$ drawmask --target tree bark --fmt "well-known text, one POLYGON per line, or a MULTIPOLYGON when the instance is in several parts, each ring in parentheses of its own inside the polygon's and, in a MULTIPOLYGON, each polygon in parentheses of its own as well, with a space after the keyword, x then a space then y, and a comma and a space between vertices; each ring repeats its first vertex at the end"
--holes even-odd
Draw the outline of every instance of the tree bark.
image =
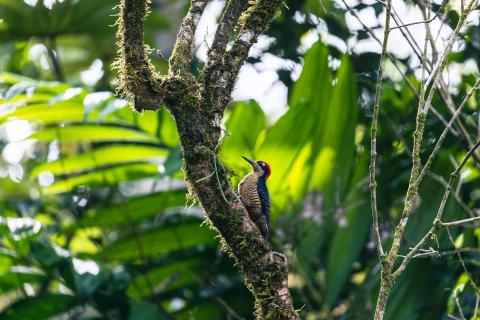
POLYGON ((374 320, 382 320, 384 316, 388 302, 392 287, 393 287, 394 282, 391 278, 391 275, 384 275, 382 271, 382 273, 379 294, 377 300, 374 318, 374 320))
POLYGON ((248 51, 259 35, 264 32, 282 4, 282 0, 258 0, 248 2, 244 0, 230 0, 220 23, 218 37, 209 53, 209 61, 198 79, 190 71, 194 32, 208 0, 192 0, 191 6, 180 28, 170 62, 168 75, 157 75, 148 57, 149 48, 143 42, 143 24, 147 11, 147 0, 121 0, 118 29, 119 58, 115 64, 119 72, 120 91, 133 105, 135 110, 157 110, 162 102, 166 106, 176 121, 184 158, 184 173, 190 193, 197 198, 205 212, 206 220, 220 234, 223 247, 237 263, 245 275, 245 282, 255 299, 255 314, 258 319, 299 319, 288 290, 288 263, 286 257, 272 250, 250 218, 228 179, 230 170, 219 161, 217 154, 222 134, 221 120, 225 109, 231 98, 231 92, 240 68, 248 56, 248 51), (231 49, 227 51, 227 44, 235 29, 239 31, 231 49))

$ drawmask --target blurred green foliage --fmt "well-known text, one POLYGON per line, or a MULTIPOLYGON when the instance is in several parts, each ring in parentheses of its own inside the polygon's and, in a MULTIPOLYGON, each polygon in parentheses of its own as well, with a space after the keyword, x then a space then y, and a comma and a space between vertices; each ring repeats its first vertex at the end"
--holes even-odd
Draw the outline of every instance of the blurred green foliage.
MULTIPOLYGON (((253 310, 252 299, 232 261, 220 249, 214 232, 203 225, 202 210, 189 198, 181 171, 182 159, 174 120, 166 110, 137 114, 114 93, 115 80, 109 66, 115 54, 113 19, 115 1, 64 0, 47 9, 40 0, 34 7, 18 0, 0 0, 1 73, 0 78, 0 142, 3 152, 0 171, 0 319, 196 319, 251 319, 253 310), (82 83, 80 74, 97 59, 102 62, 103 75, 92 86, 82 83), (34 47, 41 48, 39 57, 31 54, 34 47)), ((370 119, 378 55, 373 52, 344 54, 335 46, 318 41, 304 54, 298 49, 301 38, 321 21, 325 22, 329 32, 343 40, 363 35, 346 27, 343 10, 335 4, 292 0, 268 32, 276 42, 266 50, 282 58, 303 63, 303 69, 297 81, 280 69, 279 78, 289 87, 289 110, 272 124, 256 101, 233 102, 224 119, 227 136, 221 148, 221 159, 239 176, 231 176, 234 186, 249 169, 241 159, 240 154, 270 162, 273 172, 268 184, 272 198, 273 246, 286 253, 291 264, 289 281, 294 300, 304 319, 370 319, 378 290, 379 266, 370 233, 371 220, 368 181, 370 119), (293 19, 296 14, 313 15, 316 19, 293 19)), ((408 86, 391 75, 384 84, 379 127, 379 207, 384 241, 388 242, 401 212, 411 164, 408 154, 414 124, 416 99, 408 86)), ((387 319, 440 319, 455 311, 455 297, 459 296, 465 313, 473 317, 476 297, 454 255, 415 260, 398 281, 390 300, 387 319)), ((435 215, 444 186, 430 176, 422 186, 417 206, 407 230, 403 253, 427 231, 435 215)), ((147 30, 147 41, 153 45, 158 32, 177 33, 159 8, 175 7, 181 16, 184 6, 171 1, 154 1, 147 30)), ((446 178, 466 151, 462 141, 449 135, 443 152, 431 171, 446 178)), ((469 162, 456 193, 469 208, 479 208, 478 167, 469 162)), ((479 249, 480 232, 473 228, 451 230, 460 247, 479 249)), ((455 53, 454 61, 464 61, 478 54, 478 29, 470 28, 466 51, 455 53)), ((424 149, 427 154, 444 126, 434 117, 428 119, 428 133, 424 149)), ((463 114, 468 132, 475 132, 478 115, 478 97, 463 114)), ((457 200, 450 199, 444 216, 449 220, 468 217, 457 200)), ((457 104, 476 78, 465 74, 452 96, 457 104)), ((478 250, 464 255, 473 279, 479 279, 478 250)), ((443 251, 452 248, 443 230, 427 246, 443 251)), ((445 118, 449 114, 441 99, 433 101, 445 118)), ((153 57, 158 68, 166 67, 162 57, 153 57)), ((407 69, 407 76, 418 87, 413 72, 407 69)), ((382 11, 375 5, 377 16, 382 11)))

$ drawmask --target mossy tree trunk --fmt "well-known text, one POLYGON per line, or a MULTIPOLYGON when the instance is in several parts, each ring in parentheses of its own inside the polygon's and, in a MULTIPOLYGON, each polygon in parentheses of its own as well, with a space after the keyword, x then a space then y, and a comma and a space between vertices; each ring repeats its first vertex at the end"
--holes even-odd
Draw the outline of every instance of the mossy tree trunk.
POLYGON ((115 65, 119 72, 120 91, 133 105, 136 111, 157 110, 163 103, 176 120, 185 162, 184 172, 189 187, 201 204, 209 221, 222 237, 223 245, 245 274, 245 283, 255 297, 255 311, 257 319, 299 319, 298 315, 294 308, 287 285, 288 265, 286 257, 272 250, 246 212, 229 181, 227 171, 217 158, 218 145, 222 135, 221 122, 224 111, 231 98, 231 93, 240 68, 248 56, 249 49, 260 34, 264 32, 283 4, 283 0, 228 0, 227 4, 208 56, 208 61, 198 78, 190 70, 192 57, 194 34, 199 20, 207 4, 208 0, 193 0, 180 28, 169 64, 168 75, 158 75, 148 57, 150 50, 144 43, 143 24, 148 11, 148 0, 121 0, 117 35, 118 39, 119 57, 115 65), (232 48, 227 51, 227 43, 233 40, 232 48))

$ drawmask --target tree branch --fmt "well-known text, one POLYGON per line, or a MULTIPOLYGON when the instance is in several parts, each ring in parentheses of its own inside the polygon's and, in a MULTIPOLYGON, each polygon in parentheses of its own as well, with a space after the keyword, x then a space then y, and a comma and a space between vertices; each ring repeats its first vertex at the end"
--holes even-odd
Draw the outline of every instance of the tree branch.
POLYGON ((436 144, 428 159, 419 175, 415 184, 419 185, 426 173, 429 169, 434 160, 438 153, 448 132, 450 127, 452 127, 454 123, 460 115, 463 109, 475 92, 479 89, 480 85, 480 79, 478 79, 472 88, 467 94, 464 98, 462 102, 453 115, 449 122, 444 129, 442 133, 438 139, 436 144))
MULTIPOLYGON (((219 92, 221 89, 222 83, 216 81, 221 78, 224 71, 223 60, 227 47, 228 42, 232 36, 235 28, 238 26, 240 16, 241 16, 248 3, 248 0, 230 0, 227 4, 226 8, 214 38, 213 44, 208 54, 208 59, 202 73, 203 82, 204 86, 209 88, 205 92, 209 94, 204 98, 207 100, 213 105, 219 105, 223 106, 225 104, 225 99, 222 101, 217 101, 219 92)), ((230 93, 223 93, 229 98, 230 93)))
MULTIPOLYGON (((383 319, 391 290, 396 280, 413 256, 412 251, 418 251, 437 229, 440 223, 440 218, 435 219, 433 226, 430 230, 410 252, 396 271, 392 270, 397 258, 403 237, 404 231, 414 207, 414 201, 418 193, 418 189, 419 183, 428 169, 429 165, 424 168, 423 175, 419 178, 422 167, 420 154, 425 127, 426 118, 429 110, 432 104, 432 100, 451 51, 461 29, 468 15, 472 10, 477 0, 471 0, 460 17, 456 27, 446 45, 444 51, 433 68, 427 80, 424 80, 424 74, 427 64, 427 44, 429 40, 429 33, 426 31, 425 45, 422 57, 422 84, 420 90, 420 99, 417 113, 412 154, 412 159, 413 163, 412 167, 403 211, 400 220, 397 225, 394 232, 392 244, 389 252, 382 260, 382 269, 379 295, 377 301, 375 313, 375 320, 383 319)), ((391 4, 388 0, 386 10, 387 18, 385 34, 389 28, 388 17, 391 12, 391 4)), ((375 150, 372 150, 372 163, 376 156, 375 150)), ((444 132, 448 132, 451 123, 444 132)), ((469 151, 470 156, 475 148, 474 148, 469 151)), ((445 195, 441 207, 446 201, 445 195)), ((429 20, 429 12, 425 19, 429 20)), ((428 27, 428 21, 424 24, 428 27)), ((443 207, 439 211, 443 212, 443 207)))
POLYGON ((380 58, 375 94, 375 100, 373 110, 373 116, 371 128, 371 151, 370 174, 371 205, 373 223, 374 237, 379 257, 382 261, 384 254, 384 252, 381 240, 378 220, 377 199, 376 165, 377 153, 376 145, 378 117, 381 97, 381 92, 384 70, 384 64, 387 53, 388 38, 390 31, 391 4, 391 0, 388 0, 387 4, 386 13, 384 37, 382 44, 382 52, 380 58))
POLYGON ((450 222, 442 223, 442 226, 447 227, 456 226, 460 226, 465 224, 476 223, 479 221, 480 221, 480 217, 471 217, 473 218, 469 218, 461 220, 454 221, 450 222))
POLYGON ((171 74, 181 74, 179 73, 188 74, 190 71, 190 66, 192 59, 194 47, 194 38, 196 29, 199 21, 208 2, 208 0, 192 0, 191 5, 186 16, 185 16, 178 32, 170 61, 169 60, 171 74))
POLYGON ((147 4, 145 0, 130 0, 126 1, 122 1, 119 6, 119 18, 117 22, 118 28, 117 32, 118 58, 113 64, 113 68, 117 69, 119 74, 119 92, 132 103, 135 110, 139 111, 146 110, 156 110, 161 102, 160 87, 161 78, 155 71, 154 67, 148 57, 149 48, 144 42, 143 24, 147 14, 147 4))
POLYGON ((231 92, 233 91, 234 85, 241 67, 248 57, 248 54, 251 47, 257 40, 259 35, 264 32, 277 13, 284 0, 258 0, 251 2, 247 10, 241 15, 239 23, 240 28, 239 33, 230 51, 225 54, 218 81, 214 88, 206 89, 214 91, 211 102, 221 110, 225 108, 230 100, 231 92))
POLYGON ((441 221, 446 204, 453 185, 458 177, 462 169, 468 160, 480 145, 480 139, 475 145, 465 156, 462 161, 451 175, 446 188, 443 196, 435 219, 433 225, 424 237, 419 241, 415 247, 411 249, 400 265, 394 273, 394 276, 397 277, 403 272, 408 264, 413 258, 417 253, 441 226, 447 228, 454 225, 473 222, 478 220, 480 217, 478 217, 447 223, 442 223, 441 221))
POLYGON ((480 253, 480 249, 468 247, 466 248, 460 248, 456 250, 437 251, 432 248, 431 248, 427 250, 423 249, 420 253, 414 255, 413 258, 425 258, 434 256, 435 257, 441 257, 453 255, 457 254, 457 251, 463 253, 471 253, 476 254, 480 253))
POLYGON ((448 57, 460 31, 468 15, 471 11, 476 0, 471 0, 458 22, 456 27, 446 45, 444 51, 424 85, 426 89, 431 83, 432 86, 426 98, 422 94, 418 109, 416 128, 414 134, 413 159, 414 164, 412 168, 410 180, 407 192, 407 196, 401 218, 395 230, 392 246, 389 254, 394 261, 398 253, 405 228, 409 218, 413 210, 413 203, 418 191, 418 178, 421 166, 420 159, 420 152, 426 117, 432 101, 436 86, 437 86, 448 57))
MULTIPOLYGON (((118 65, 122 91, 129 100, 134 102, 136 110, 146 109, 147 103, 137 105, 138 101, 147 102, 163 102, 172 114, 176 122, 184 157, 184 172, 190 192, 197 198, 205 212, 207 223, 219 232, 224 249, 232 256, 245 274, 245 282, 255 299, 255 311, 257 319, 300 319, 294 309, 287 282, 288 274, 288 263, 286 257, 279 253, 273 252, 256 226, 251 220, 228 179, 229 170, 224 167, 217 157, 219 143, 222 133, 221 121, 240 67, 247 57, 249 48, 266 28, 283 2, 279 0, 274 1, 258 0, 251 2, 249 9, 242 14, 243 28, 222 66, 213 66, 222 70, 220 78, 212 77, 212 83, 202 86, 190 71, 193 38, 196 27, 207 1, 193 0, 191 7, 181 26, 170 62, 170 73, 161 77, 156 75, 147 56, 143 38, 143 23, 146 12, 146 0, 121 0, 118 37, 120 57, 118 65), (227 88, 218 89, 218 85, 228 84, 227 88), (218 97, 213 105, 210 97, 218 97), (137 73, 133 78, 129 71, 137 73), (141 72, 135 69, 141 67, 141 72)), ((224 43, 227 32, 232 27, 224 26, 219 30, 227 30, 225 34, 217 36, 218 43, 224 43)))
POLYGON ((213 66, 219 65, 222 61, 228 42, 232 36, 235 28, 237 26, 240 17, 246 7, 248 0, 230 0, 227 4, 226 8, 221 20, 214 38, 213 44, 208 53, 208 57, 207 64, 204 70, 207 70, 213 66))

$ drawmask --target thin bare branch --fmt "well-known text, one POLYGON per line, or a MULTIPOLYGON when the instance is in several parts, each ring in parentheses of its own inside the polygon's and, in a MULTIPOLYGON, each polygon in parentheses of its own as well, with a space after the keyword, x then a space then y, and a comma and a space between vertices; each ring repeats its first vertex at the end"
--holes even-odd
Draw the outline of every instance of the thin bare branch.
POLYGON ((213 43, 208 53, 208 57, 207 64, 205 69, 209 69, 213 65, 218 65, 222 61, 228 42, 232 36, 235 28, 238 25, 239 19, 241 15, 245 9, 248 3, 248 0, 232 0, 227 2, 226 8, 223 15, 218 27, 217 31, 215 35, 213 43))
MULTIPOLYGON (((473 95, 480 87, 480 79, 478 79, 474 85, 465 97, 460 105, 457 109, 449 122, 438 139, 436 144, 433 150, 414 184, 418 186, 421 182, 426 173, 429 169, 434 160, 438 153, 448 132, 450 127, 452 127, 455 122, 460 115, 463 109, 467 104, 470 99, 473 95)), ((473 149, 474 150, 477 148, 473 149)))
POLYGON ((479 308, 480 299, 480 295, 477 291, 476 295, 476 299, 474 311, 473 319, 477 319, 477 316, 479 308))
MULTIPOLYGON (((471 0, 465 9, 464 13, 462 14, 445 47, 444 51, 435 65, 430 76, 426 82, 427 88, 431 83, 435 87, 442 72, 447 62, 447 59, 459 34, 461 29, 465 22, 467 17, 473 9, 474 6, 477 0, 471 0)), ((433 94, 433 90, 432 89, 427 100, 425 107, 428 108, 432 98, 433 94)))
POLYGON ((450 222, 442 223, 442 226, 447 227, 457 226, 461 226, 465 224, 475 223, 479 221, 480 221, 480 217, 471 217, 473 218, 469 218, 461 220, 454 221, 450 222))
MULTIPOLYGON (((468 213, 469 216, 472 217, 476 216, 475 212, 464 202, 458 194, 454 192, 452 195, 457 203, 461 206, 463 210, 468 213)), ((448 184, 446 180, 441 176, 430 171, 426 173, 430 178, 442 185, 444 188, 448 188, 448 184)))
POLYGON ((404 258, 402 262, 395 272, 393 272, 393 276, 396 278, 404 271, 407 266, 415 256, 417 253, 431 238, 439 227, 440 225, 437 220, 436 220, 433 225, 424 237, 418 242, 416 246, 412 248, 409 252, 404 258))
POLYGON ((429 250, 420 250, 418 251, 424 251, 413 256, 413 258, 417 258, 438 257, 442 257, 454 255, 458 252, 465 253, 469 253, 478 254, 480 253, 480 249, 467 247, 468 248, 460 248, 457 250, 449 250, 441 251, 435 250, 432 248, 429 250))
POLYGON ((447 2, 447 0, 444 0, 441 5, 437 12, 432 18, 422 21, 414 22, 396 26, 391 28, 391 30, 393 30, 399 28, 407 28, 405 27, 421 24, 427 24, 433 21, 438 17, 442 10, 442 9, 447 2))
POLYGON ((432 72, 424 85, 426 89, 431 83, 432 86, 426 98, 421 93, 421 100, 419 103, 414 135, 413 156, 413 162, 407 194, 403 211, 400 220, 395 229, 392 246, 389 254, 391 259, 394 261, 400 249, 400 246, 404 231, 414 207, 414 201, 418 192, 418 177, 420 173, 421 163, 420 153, 427 114, 432 102, 435 87, 437 86, 448 57, 457 38, 458 34, 473 6, 476 0, 471 0, 466 9, 465 14, 461 16, 455 29, 446 45, 445 49, 440 58, 434 67, 432 72))
POLYGON ((183 73, 187 74, 190 70, 190 66, 193 54, 195 32, 199 21, 208 2, 208 0, 192 0, 191 5, 180 27, 169 63, 170 65, 170 73, 174 74, 183 73))
POLYGON ((146 0, 123 0, 120 4, 119 18, 117 22, 118 28, 117 35, 118 53, 119 57, 113 65, 119 72, 119 92, 132 103, 136 111, 146 110, 155 110, 162 101, 162 99, 159 94, 158 86, 160 79, 148 57, 149 50, 148 46, 144 43, 144 35, 143 26, 148 10, 146 0))
POLYGON ((375 94, 375 98, 373 110, 373 116, 371 128, 371 151, 370 174, 371 207, 375 242, 380 260, 384 256, 384 252, 380 234, 378 217, 377 198, 376 166, 377 156, 377 136, 378 116, 380 107, 381 91, 384 73, 384 63, 386 58, 387 52, 388 39, 390 31, 391 4, 391 0, 388 0, 387 4, 385 24, 384 37, 382 44, 382 51, 379 64, 375 94))
POLYGON ((471 274, 467 268, 465 263, 461 254, 458 250, 455 245, 455 242, 448 227, 446 227, 447 234, 450 241, 453 246, 462 267, 469 280, 469 282, 472 287, 476 292, 478 295, 480 292, 480 290, 476 283, 475 283, 471 274))
POLYGON ((443 196, 435 219, 433 225, 424 237, 419 241, 415 247, 411 249, 404 259, 401 264, 394 273, 394 276, 397 277, 403 272, 411 260, 440 227, 441 226, 449 228, 448 225, 441 223, 442 216, 450 193, 453 185, 455 182, 462 169, 475 150, 480 146, 480 139, 475 145, 465 156, 462 161, 451 175, 446 188, 443 196))
POLYGON ((375 98, 372 123, 371 128, 371 159, 369 168, 371 203, 371 209, 375 242, 382 268, 380 290, 377 301, 374 318, 378 320, 383 318, 386 308, 391 288, 392 288, 394 279, 390 278, 389 273, 390 273, 389 266, 384 263, 384 252, 381 240, 378 219, 377 199, 376 188, 377 188, 376 175, 377 145, 376 145, 378 117, 381 97, 381 90, 383 78, 385 58, 387 54, 388 39, 390 31, 390 22, 392 6, 391 0, 387 0, 385 24, 384 36, 382 44, 382 51, 379 64, 375 94, 375 98))
MULTIPOLYGON (((452 116, 455 112, 455 106, 449 89, 442 76, 440 78, 438 89, 441 95, 442 99, 445 103, 452 116)), ((428 63, 432 65, 438 61, 439 54, 436 47, 436 43, 437 39, 434 39, 429 24, 425 24, 426 31, 429 35, 430 46, 432 51, 432 61, 428 63)), ((472 148, 474 144, 474 140, 469 133, 465 128, 462 123, 460 118, 457 119, 455 123, 464 139, 466 143, 466 148, 468 149, 472 148)), ((426 11, 429 6, 427 1, 423 0, 418 2, 419 7, 424 19, 426 19, 426 11)), ((478 155, 474 152, 473 157, 478 166, 480 164, 480 159, 478 155)), ((443 26, 445 17, 441 17, 442 25, 443 26)), ((436 110, 432 109, 435 115, 436 110)), ((476 127, 480 130, 479 126, 476 127)))
POLYGON ((456 304, 459 311, 460 317, 462 320, 466 320, 464 313, 459 301, 458 296, 459 295, 455 295, 454 299, 456 304))
POLYGON ((238 35, 233 44, 231 49, 225 54, 221 72, 218 80, 214 85, 215 94, 212 98, 212 102, 215 107, 225 108, 230 100, 231 93, 233 89, 235 82, 241 67, 248 57, 251 46, 256 42, 258 38, 266 29, 277 13, 280 8, 284 3, 284 0, 257 0, 250 3, 248 9, 242 15, 239 22, 240 28, 238 35))
MULTIPOLYGON (((418 100, 419 98, 419 93, 415 86, 409 78, 401 68, 400 68, 398 59, 393 55, 387 51, 387 56, 401 76, 410 89, 415 95, 418 100)), ((371 28, 367 26, 364 22, 352 8, 343 0, 342 1, 347 9, 357 20, 362 26, 370 35, 375 41, 382 45, 382 42, 377 36, 371 28)), ((447 122, 439 112, 432 106, 431 108, 433 115, 446 126, 447 122)), ((454 136, 458 136, 458 132, 451 126, 450 131, 454 136)), ((418 59, 422 60, 420 54, 418 59)), ((399 16, 397 14, 397 19, 399 16)), ((428 26, 428 24, 425 25, 428 26)))

